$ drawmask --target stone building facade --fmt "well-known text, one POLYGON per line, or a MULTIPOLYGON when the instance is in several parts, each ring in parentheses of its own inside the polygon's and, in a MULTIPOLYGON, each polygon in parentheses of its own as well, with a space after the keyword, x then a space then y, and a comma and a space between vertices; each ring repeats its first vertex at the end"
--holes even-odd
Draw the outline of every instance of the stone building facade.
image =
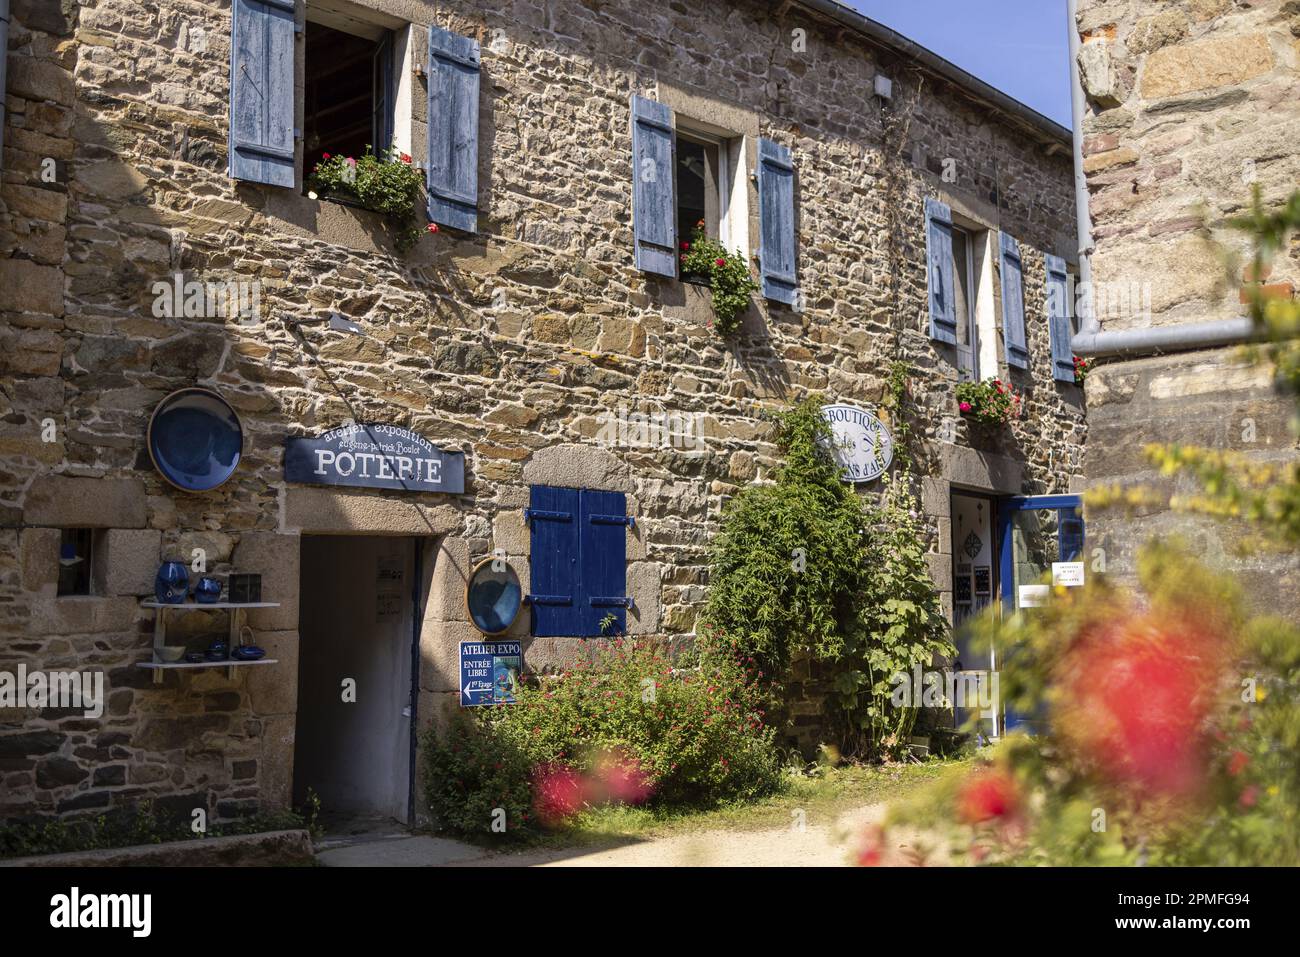
MULTIPOLYGON (((1141 291, 1098 312, 1102 333, 1185 328, 1247 314, 1241 284, 1263 284, 1268 295, 1293 297, 1300 280, 1300 238, 1280 254, 1268 276, 1248 276, 1249 242, 1227 222, 1247 211, 1255 187, 1266 204, 1278 204, 1300 187, 1300 6, 1282 1, 1183 0, 1156 5, 1125 0, 1080 0, 1078 15, 1082 88, 1087 97, 1083 149, 1095 251, 1091 257, 1093 280, 1100 289, 1141 291)), ((1142 453, 1146 443, 1185 443, 1242 453, 1256 463, 1278 464, 1296 457, 1292 398, 1276 393, 1271 368, 1253 363, 1234 342, 1172 344, 1108 354, 1086 382, 1091 429, 1085 471, 1089 487, 1144 486, 1166 493, 1194 491, 1192 484, 1162 479, 1142 453)), ((1237 573, 1263 608, 1300 617, 1300 556, 1268 549, 1245 552, 1238 547, 1252 532, 1240 526, 1145 505, 1137 515, 1118 509, 1090 513, 1090 547, 1103 548, 1110 571, 1131 577, 1135 549, 1153 535, 1182 534, 1212 565, 1237 573)))
MULTIPOLYGON (((1044 256, 1074 257, 1069 133, 941 63, 916 59, 857 17, 826 4, 730 2, 692 8, 631 3, 434 0, 234 0, 235 11, 292 17, 293 127, 287 186, 231 178, 231 0, 146 4, 117 0, 14 0, 10 23, 0 238, 0 668, 102 669, 108 681, 103 717, 28 707, 0 711, 0 817, 102 810, 149 798, 223 817, 290 803, 307 733, 301 675, 323 671, 329 689, 355 674, 320 660, 318 636, 331 627, 330 602, 355 593, 374 610, 379 567, 415 585, 413 711, 399 717, 405 695, 384 701, 394 754, 410 722, 423 729, 459 706, 458 647, 477 638, 463 596, 469 571, 499 549, 528 586, 538 575, 526 510, 534 487, 606 491, 625 495, 626 633, 689 642, 707 585, 706 547, 727 498, 778 464, 761 412, 813 393, 874 410, 894 360, 909 361, 921 500, 931 527, 934 582, 952 607, 951 494, 955 488, 996 496, 1071 492, 1079 484, 1085 428, 1082 390, 1053 378, 1044 256), (431 78, 446 80, 428 54, 429 26, 477 53, 476 181, 468 230, 450 224, 399 256, 375 214, 304 194, 304 154, 330 146, 309 140, 311 67, 304 64, 316 24, 392 44, 392 143, 423 167, 443 116, 429 116, 431 78), (790 304, 756 295, 733 342, 713 334, 708 290, 636 268, 632 95, 662 104, 711 162, 726 163, 727 242, 751 259, 762 249, 764 224, 755 180, 760 139, 790 149, 798 295, 790 304), (160 560, 201 555, 210 574, 260 573, 267 608, 248 610, 247 623, 275 666, 168 673, 159 685, 148 670, 156 611, 145 607, 160 560), (324 433, 347 422, 399 424, 465 457, 465 492, 456 495, 297 484, 284 480, 285 439, 324 433), (957 351, 932 338, 926 200, 941 200, 971 245, 968 297, 982 375, 1008 378, 1025 394, 1024 416, 1001 433, 972 432, 956 411, 957 351), (155 470, 145 441, 153 409, 174 390, 198 385, 221 394, 243 421, 242 458, 232 479, 209 493, 180 492, 155 470), (156 285, 182 281, 254 283, 259 305, 253 317, 158 314, 156 285), (1018 240, 1026 368, 1006 366, 999 234, 1018 240), (60 558, 70 530, 86 530, 91 548, 87 594, 60 595, 60 558), (691 424, 692 443, 640 439, 610 425, 660 413, 691 424)), ((532 636, 527 608, 508 633, 523 640, 525 667, 539 672, 590 653, 599 636, 532 636)), ((225 629, 225 611, 193 612, 172 619, 183 641, 225 629)), ((810 728, 816 703, 793 708, 810 728)), ((376 698, 361 678, 356 701, 376 698)))

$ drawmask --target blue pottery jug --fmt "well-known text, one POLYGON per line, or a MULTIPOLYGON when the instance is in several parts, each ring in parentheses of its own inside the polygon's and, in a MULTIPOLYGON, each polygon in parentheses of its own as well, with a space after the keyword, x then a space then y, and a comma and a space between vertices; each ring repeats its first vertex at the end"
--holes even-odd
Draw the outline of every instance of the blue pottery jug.
POLYGON ((218 602, 221 596, 223 586, 220 580, 209 577, 201 577, 194 589, 194 596, 197 602, 207 604, 218 602))
POLYGON ((185 602, 189 588, 189 573, 185 563, 178 561, 166 561, 160 567, 155 579, 155 595, 158 602, 168 604, 180 604, 185 602))

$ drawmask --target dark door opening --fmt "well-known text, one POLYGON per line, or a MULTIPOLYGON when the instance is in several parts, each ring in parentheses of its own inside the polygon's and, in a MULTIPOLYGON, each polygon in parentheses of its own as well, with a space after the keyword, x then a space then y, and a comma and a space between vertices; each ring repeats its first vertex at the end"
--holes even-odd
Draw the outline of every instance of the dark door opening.
POLYGON ((418 577, 418 539, 351 536, 303 536, 301 549, 299 687, 293 788, 295 805, 302 805, 311 789, 320 799, 323 815, 328 822, 356 820, 410 822, 413 765, 414 655, 416 627, 420 619, 414 587, 418 577))

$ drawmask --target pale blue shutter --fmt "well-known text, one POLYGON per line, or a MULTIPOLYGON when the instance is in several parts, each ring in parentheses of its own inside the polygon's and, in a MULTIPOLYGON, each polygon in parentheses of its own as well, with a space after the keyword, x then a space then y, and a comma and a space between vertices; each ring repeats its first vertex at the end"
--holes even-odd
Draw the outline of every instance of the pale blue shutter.
POLYGON ((677 248, 674 183, 675 138, 671 111, 663 104, 635 94, 631 97, 633 179, 633 216, 636 268, 642 271, 672 277, 676 276, 677 248))
POLYGON ((1029 357, 1026 340, 1023 294, 1023 270, 1018 243, 1011 235, 1000 232, 1002 302, 1004 353, 1009 366, 1022 369, 1029 368, 1029 357))
POLYGON ((930 338, 945 343, 956 345, 957 341, 951 211, 949 206, 937 200, 926 198, 925 203, 929 309, 930 322, 929 331, 930 338))
POLYGON ((372 148, 376 156, 385 158, 393 138, 394 104, 393 61, 392 33, 385 33, 376 48, 372 60, 372 75, 374 112, 372 118, 372 148))
POLYGON ((477 232, 478 123, 479 113, 480 51, 478 41, 430 26, 429 31, 428 105, 428 162, 427 183, 430 219, 437 223, 468 232, 477 232))
POLYGON ((1057 381, 1073 383, 1075 379, 1072 346, 1072 334, 1069 305, 1069 275, 1064 259, 1051 255, 1046 255, 1047 299, 1053 378, 1057 381))
POLYGON ((793 305, 797 295, 796 272, 796 247, 794 213, 794 170, 790 149, 761 137, 758 144, 758 183, 760 230, 759 260, 764 298, 793 305))
POLYGON ((229 135, 228 146, 230 175, 237 179, 284 187, 295 186, 294 95, 295 29, 294 0, 233 0, 232 21, 229 135))

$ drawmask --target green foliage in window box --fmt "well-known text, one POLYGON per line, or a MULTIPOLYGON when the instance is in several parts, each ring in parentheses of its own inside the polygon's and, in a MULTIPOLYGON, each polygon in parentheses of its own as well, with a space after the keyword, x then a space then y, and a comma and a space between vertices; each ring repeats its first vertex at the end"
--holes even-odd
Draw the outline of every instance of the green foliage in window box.
POLYGON ((424 233, 437 233, 437 224, 424 224, 422 192, 424 176, 412 165, 411 157, 393 148, 380 158, 368 148, 360 159, 326 153, 308 179, 310 193, 349 201, 383 216, 393 233, 394 244, 400 253, 405 253, 416 245, 424 233))
POLYGON ((487 839, 518 839, 585 807, 611 802, 648 803, 664 806, 710 806, 722 801, 752 798, 776 789, 781 775, 772 731, 764 726, 753 672, 731 662, 690 670, 677 670, 662 652, 650 645, 621 638, 602 647, 591 660, 578 663, 564 673, 523 683, 514 704, 482 709, 454 723, 446 735, 425 739, 430 775, 425 791, 431 815, 440 829, 487 839), (505 809, 505 832, 491 830, 495 808, 505 809))
POLYGON ((690 242, 682 242, 681 269, 683 278, 697 277, 708 280, 712 293, 712 303, 716 320, 711 324, 718 334, 725 338, 734 334, 739 327, 742 315, 750 304, 750 297, 759 287, 753 279, 747 264, 739 254, 729 252, 718 242, 706 237, 702 221, 694 231, 690 242))
POLYGON ((823 663, 832 680, 845 750, 875 756, 903 753, 916 715, 914 708, 894 708, 889 700, 895 675, 908 673, 916 663, 929 664, 936 653, 952 654, 947 625, 929 574, 924 551, 926 535, 904 467, 896 479, 885 478, 876 500, 862 498, 842 480, 832 452, 833 435, 821 412, 821 398, 815 396, 776 416, 776 442, 785 459, 772 484, 748 486, 729 503, 710 553, 710 584, 701 635, 704 660, 753 661, 769 683, 774 700, 795 653, 823 663))
POLYGON ((1021 409, 1022 398, 1012 385, 995 378, 976 382, 962 382, 957 387, 956 394, 959 410, 962 415, 984 424, 998 426, 1003 425, 1018 417, 1021 409))

